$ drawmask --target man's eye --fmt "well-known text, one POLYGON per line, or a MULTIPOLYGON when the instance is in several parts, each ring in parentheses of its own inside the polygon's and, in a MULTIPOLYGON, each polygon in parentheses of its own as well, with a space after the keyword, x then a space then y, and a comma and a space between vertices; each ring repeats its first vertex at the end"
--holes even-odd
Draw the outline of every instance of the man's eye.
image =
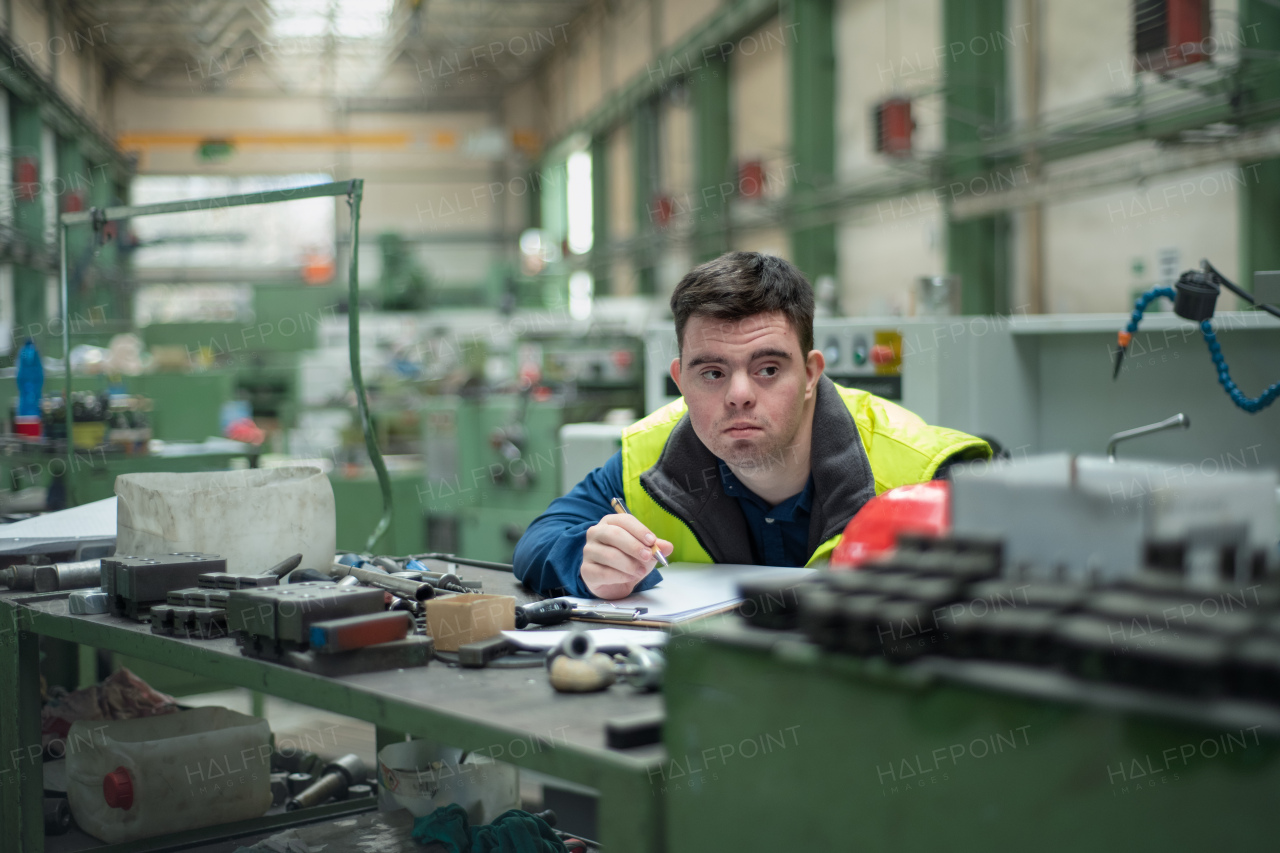
POLYGON ((704 371, 702 373, 703 378, 709 380, 717 380, 723 375, 720 371, 712 369, 704 371))
POLYGON ((778 366, 767 366, 760 369, 759 373, 766 377, 771 377, 776 375, 778 371, 778 366))

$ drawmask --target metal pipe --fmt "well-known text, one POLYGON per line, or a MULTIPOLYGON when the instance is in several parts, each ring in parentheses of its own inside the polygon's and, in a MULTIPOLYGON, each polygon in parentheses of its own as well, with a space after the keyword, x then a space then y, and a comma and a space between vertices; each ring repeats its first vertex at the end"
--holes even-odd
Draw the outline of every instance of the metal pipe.
POLYGON ((70 362, 69 303, 67 232, 67 224, 65 219, 59 228, 60 242, 60 295, 62 323, 64 382, 64 391, 67 467, 63 476, 66 507, 76 506, 73 489, 73 470, 74 458, 72 388, 72 374, 70 362))
POLYGON ((33 572, 33 591, 38 592, 46 592, 97 587, 101 585, 101 559, 94 559, 71 562, 64 562, 35 566, 33 572))
POLYGON ((349 356, 353 386, 355 390, 359 414, 367 450, 378 480, 383 506, 383 512, 377 525, 367 540, 366 549, 374 554, 378 542, 389 528, 392 516, 392 495, 390 478, 378 446, 368 407, 360 360, 358 261, 359 243, 359 221, 363 184, 363 180, 355 179, 349 182, 347 195, 351 211, 351 253, 349 269, 349 356))
MULTIPOLYGON (((320 197, 344 196, 350 194, 353 183, 363 184, 358 180, 334 182, 306 187, 288 188, 230 196, 140 205, 126 205, 102 208, 101 215, 106 222, 143 216, 273 203, 320 197)), ((85 224, 93 221, 94 211, 61 213, 60 219, 64 225, 85 224)))
POLYGON ((1173 428, 1190 428, 1190 420, 1185 414, 1180 413, 1176 415, 1157 423, 1122 431, 1111 436, 1108 442, 1107 449, 1108 460, 1114 462, 1116 458, 1115 450, 1118 443, 1125 440, 1151 434, 1173 428))
POLYGON ((411 597, 419 601, 424 601, 434 597, 436 590, 431 584, 394 576, 380 571, 375 571, 334 563, 329 570, 329 575, 334 578, 354 577, 362 583, 389 591, 396 594, 411 597))

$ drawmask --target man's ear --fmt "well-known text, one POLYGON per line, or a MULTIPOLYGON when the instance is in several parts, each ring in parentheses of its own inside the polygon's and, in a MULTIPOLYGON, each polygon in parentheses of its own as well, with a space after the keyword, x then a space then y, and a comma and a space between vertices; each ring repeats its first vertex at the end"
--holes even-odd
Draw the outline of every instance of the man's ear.
POLYGON ((821 350, 816 349, 809 351, 806 361, 806 400, 815 395, 817 383, 825 368, 825 358, 821 350))
POLYGON ((680 388, 680 357, 675 357, 670 364, 670 375, 677 388, 680 388))

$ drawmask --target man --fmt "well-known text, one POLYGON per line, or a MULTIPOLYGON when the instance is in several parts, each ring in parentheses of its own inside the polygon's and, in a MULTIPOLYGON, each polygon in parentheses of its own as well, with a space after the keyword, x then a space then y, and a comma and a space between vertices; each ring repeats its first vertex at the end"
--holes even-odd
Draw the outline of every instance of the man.
POLYGON ((863 391, 838 387, 823 375, 825 357, 813 347, 813 292, 806 278, 785 259, 739 251, 698 266, 683 278, 670 298, 679 349, 669 372, 683 396, 625 430, 621 450, 529 525, 515 552, 515 575, 539 592, 616 599, 659 583, 652 546, 674 561, 804 566, 828 559, 851 517, 874 495, 896 486, 930 480, 956 461, 988 458, 992 452, 985 441, 957 431, 931 426, 901 407, 863 391), (622 498, 632 515, 615 514, 609 503, 613 496, 622 498))

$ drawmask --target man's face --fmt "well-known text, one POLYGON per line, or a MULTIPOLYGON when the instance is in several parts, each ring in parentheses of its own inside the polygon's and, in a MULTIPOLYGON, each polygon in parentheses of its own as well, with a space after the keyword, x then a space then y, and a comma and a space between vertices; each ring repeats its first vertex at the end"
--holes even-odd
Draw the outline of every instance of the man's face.
POLYGON ((685 324, 682 355, 671 363, 671 375, 685 398, 694 432, 713 454, 738 469, 792 463, 788 453, 804 421, 807 402, 813 399, 824 364, 820 351, 801 352, 798 335, 784 314, 772 311, 733 322, 695 315, 685 324))

